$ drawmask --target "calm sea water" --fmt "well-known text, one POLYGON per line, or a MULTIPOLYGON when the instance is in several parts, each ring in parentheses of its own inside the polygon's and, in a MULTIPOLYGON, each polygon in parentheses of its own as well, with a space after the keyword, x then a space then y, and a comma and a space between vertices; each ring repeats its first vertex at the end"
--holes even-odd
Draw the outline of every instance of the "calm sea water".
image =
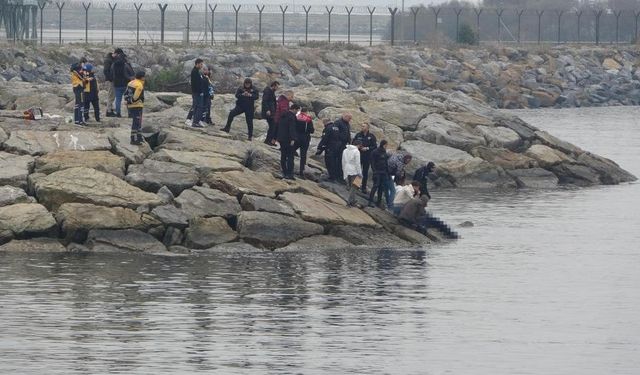
MULTIPOLYGON (((639 374, 640 363, 640 184, 573 190, 502 193, 437 192, 431 209, 450 223, 473 220, 474 228, 460 228, 463 240, 418 251, 387 251, 260 254, 225 253, 206 257, 170 259, 119 255, 81 256, 0 254, 0 373, 41 374, 170 373, 329 374, 639 374)), ((613 159, 640 176, 640 108, 608 108, 571 110, 518 112, 527 120, 585 148, 613 159)))

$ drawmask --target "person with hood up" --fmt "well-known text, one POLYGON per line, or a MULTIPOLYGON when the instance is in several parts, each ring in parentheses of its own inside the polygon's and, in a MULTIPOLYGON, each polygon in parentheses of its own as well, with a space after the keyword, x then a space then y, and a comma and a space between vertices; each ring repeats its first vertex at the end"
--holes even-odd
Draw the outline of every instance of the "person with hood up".
POLYGON ((295 180, 293 175, 294 165, 294 146, 296 142, 297 132, 296 128, 297 122, 296 113, 300 108, 298 104, 293 104, 286 113, 281 116, 278 126, 277 140, 280 145, 281 159, 281 166, 283 179, 291 180, 295 180))
POLYGON ((259 92, 253 85, 251 78, 246 78, 243 83, 242 87, 238 88, 235 95, 236 99, 236 106, 229 113, 226 125, 222 130, 228 133, 230 132, 232 122, 235 117, 244 113, 248 132, 248 140, 251 141, 253 137, 253 121, 255 109, 255 102, 259 97, 259 92))
POLYGON ((350 206, 354 206, 356 202, 355 195, 356 190, 353 185, 357 177, 362 177, 362 170, 360 160, 360 153, 359 148, 361 145, 361 141, 357 140, 352 144, 348 144, 342 154, 342 168, 345 180, 347 184, 347 188, 350 192, 347 204, 350 206))
POLYGON ((418 181, 420 184, 420 191, 421 195, 426 195, 430 199, 432 199, 428 191, 427 184, 429 174, 435 172, 436 168, 435 163, 430 161, 425 166, 421 167, 415 172, 414 177, 414 181, 418 181))

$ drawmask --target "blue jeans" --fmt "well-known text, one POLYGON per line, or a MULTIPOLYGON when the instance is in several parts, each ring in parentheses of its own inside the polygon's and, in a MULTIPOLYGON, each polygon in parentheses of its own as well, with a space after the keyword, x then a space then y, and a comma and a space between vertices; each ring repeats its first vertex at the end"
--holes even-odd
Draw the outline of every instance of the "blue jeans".
POLYGON ((385 189, 385 195, 387 203, 387 207, 389 210, 393 210, 393 203, 395 196, 395 185, 393 180, 389 175, 385 175, 383 188, 385 189))
POLYGON ((124 93, 126 89, 126 87, 115 87, 115 111, 116 115, 121 116, 121 106, 124 93))

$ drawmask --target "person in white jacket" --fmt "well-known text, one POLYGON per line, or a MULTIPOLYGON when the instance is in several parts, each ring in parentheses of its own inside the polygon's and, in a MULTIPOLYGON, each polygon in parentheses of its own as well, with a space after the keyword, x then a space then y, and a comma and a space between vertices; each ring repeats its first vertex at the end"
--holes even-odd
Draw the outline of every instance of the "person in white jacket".
POLYGON ((393 214, 397 216, 401 211, 405 204, 415 197, 420 195, 420 183, 414 180, 411 184, 405 185, 405 180, 403 177, 395 187, 396 192, 393 203, 393 214))
POLYGON ((362 177, 362 169, 360 161, 360 154, 359 147, 361 143, 358 139, 352 144, 347 145, 342 154, 342 168, 344 177, 349 191, 350 191, 348 205, 350 206, 354 206, 356 202, 355 195, 355 190, 353 184, 357 177, 362 177))

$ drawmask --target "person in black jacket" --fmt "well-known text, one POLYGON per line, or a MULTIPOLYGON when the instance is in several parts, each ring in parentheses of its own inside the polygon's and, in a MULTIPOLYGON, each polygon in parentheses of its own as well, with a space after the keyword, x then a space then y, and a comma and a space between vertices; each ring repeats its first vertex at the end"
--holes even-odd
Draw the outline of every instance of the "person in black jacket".
POLYGON ((418 181, 420 184, 420 195, 426 195, 430 201, 431 197, 427 188, 427 183, 429 174, 433 173, 436 168, 435 163, 430 161, 424 166, 417 169, 414 175, 414 181, 418 181))
POLYGON ((229 114, 226 125, 222 130, 228 133, 230 130, 233 119, 244 112, 248 130, 248 140, 251 141, 253 136, 253 122, 255 107, 255 102, 259 97, 259 93, 253 85, 251 78, 246 78, 242 87, 238 88, 235 95, 237 99, 235 108, 232 109, 229 114))
POLYGON ((274 145, 276 136, 276 126, 274 118, 276 110, 276 91, 278 90, 280 83, 277 81, 273 81, 270 85, 264 89, 262 99, 261 112, 262 118, 266 120, 268 124, 268 130, 264 144, 274 145))
POLYGON ((278 125, 277 138, 280 145, 282 174, 284 179, 295 180, 293 175, 294 165, 294 160, 295 144, 297 140, 297 122, 296 113, 300 108, 298 104, 293 104, 287 112, 283 114, 278 125))
POLYGON ((374 150, 371 155, 371 167, 373 171, 373 185, 369 197, 369 206, 373 208, 373 199, 376 192, 378 193, 377 200, 377 205, 380 206, 383 192, 388 206, 392 206, 393 202, 391 200, 388 190, 390 187, 390 180, 388 168, 388 162, 389 156, 386 151, 387 145, 387 140, 381 140, 379 147, 374 150))
POLYGON ((344 141, 344 134, 342 130, 343 128, 335 123, 327 120, 322 120, 325 121, 325 126, 322 137, 318 146, 317 155, 325 151, 325 163, 329 176, 329 182, 343 181, 342 168, 342 156, 344 141))
POLYGON ((190 83, 192 94, 192 107, 193 111, 191 127, 201 128, 204 127, 204 123, 202 119, 205 107, 205 96, 208 92, 208 84, 204 76, 202 71, 204 63, 203 59, 197 58, 194 63, 194 67, 191 72, 190 79, 190 83))
POLYGON ((105 55, 103 66, 103 73, 105 77, 105 85, 107 88, 108 93, 108 97, 106 109, 106 117, 114 117, 117 115, 113 110, 115 99, 115 91, 113 83, 113 75, 112 66, 115 53, 114 52, 110 52, 105 55))
POLYGON ((311 135, 315 131, 312 117, 307 114, 306 108, 302 108, 297 116, 297 124, 296 128, 297 134, 297 140, 293 151, 300 150, 300 158, 299 175, 301 179, 305 179, 304 174, 307 159, 307 155, 311 139, 311 135))
POLYGON ((128 84, 134 77, 134 73, 133 69, 127 60, 127 57, 121 48, 116 48, 114 54, 112 66, 113 82, 115 94, 115 113, 116 117, 121 117, 121 106, 124 93, 128 84))
POLYGON ((355 135, 354 140, 358 140, 361 142, 360 153, 360 158, 363 176, 362 177, 362 182, 361 191, 365 194, 367 194, 367 185, 370 165, 371 159, 371 154, 377 147, 377 140, 375 136, 369 130, 370 127, 368 123, 363 123, 361 126, 361 131, 355 135))
POLYGON ((343 113, 340 119, 337 120, 333 123, 340 128, 341 138, 341 144, 340 155, 337 155, 337 162, 339 171, 338 175, 339 175, 338 181, 343 181, 343 175, 341 159, 342 159, 342 153, 346 148, 346 146, 352 142, 351 133, 350 122, 352 118, 352 114, 348 113, 343 113))

